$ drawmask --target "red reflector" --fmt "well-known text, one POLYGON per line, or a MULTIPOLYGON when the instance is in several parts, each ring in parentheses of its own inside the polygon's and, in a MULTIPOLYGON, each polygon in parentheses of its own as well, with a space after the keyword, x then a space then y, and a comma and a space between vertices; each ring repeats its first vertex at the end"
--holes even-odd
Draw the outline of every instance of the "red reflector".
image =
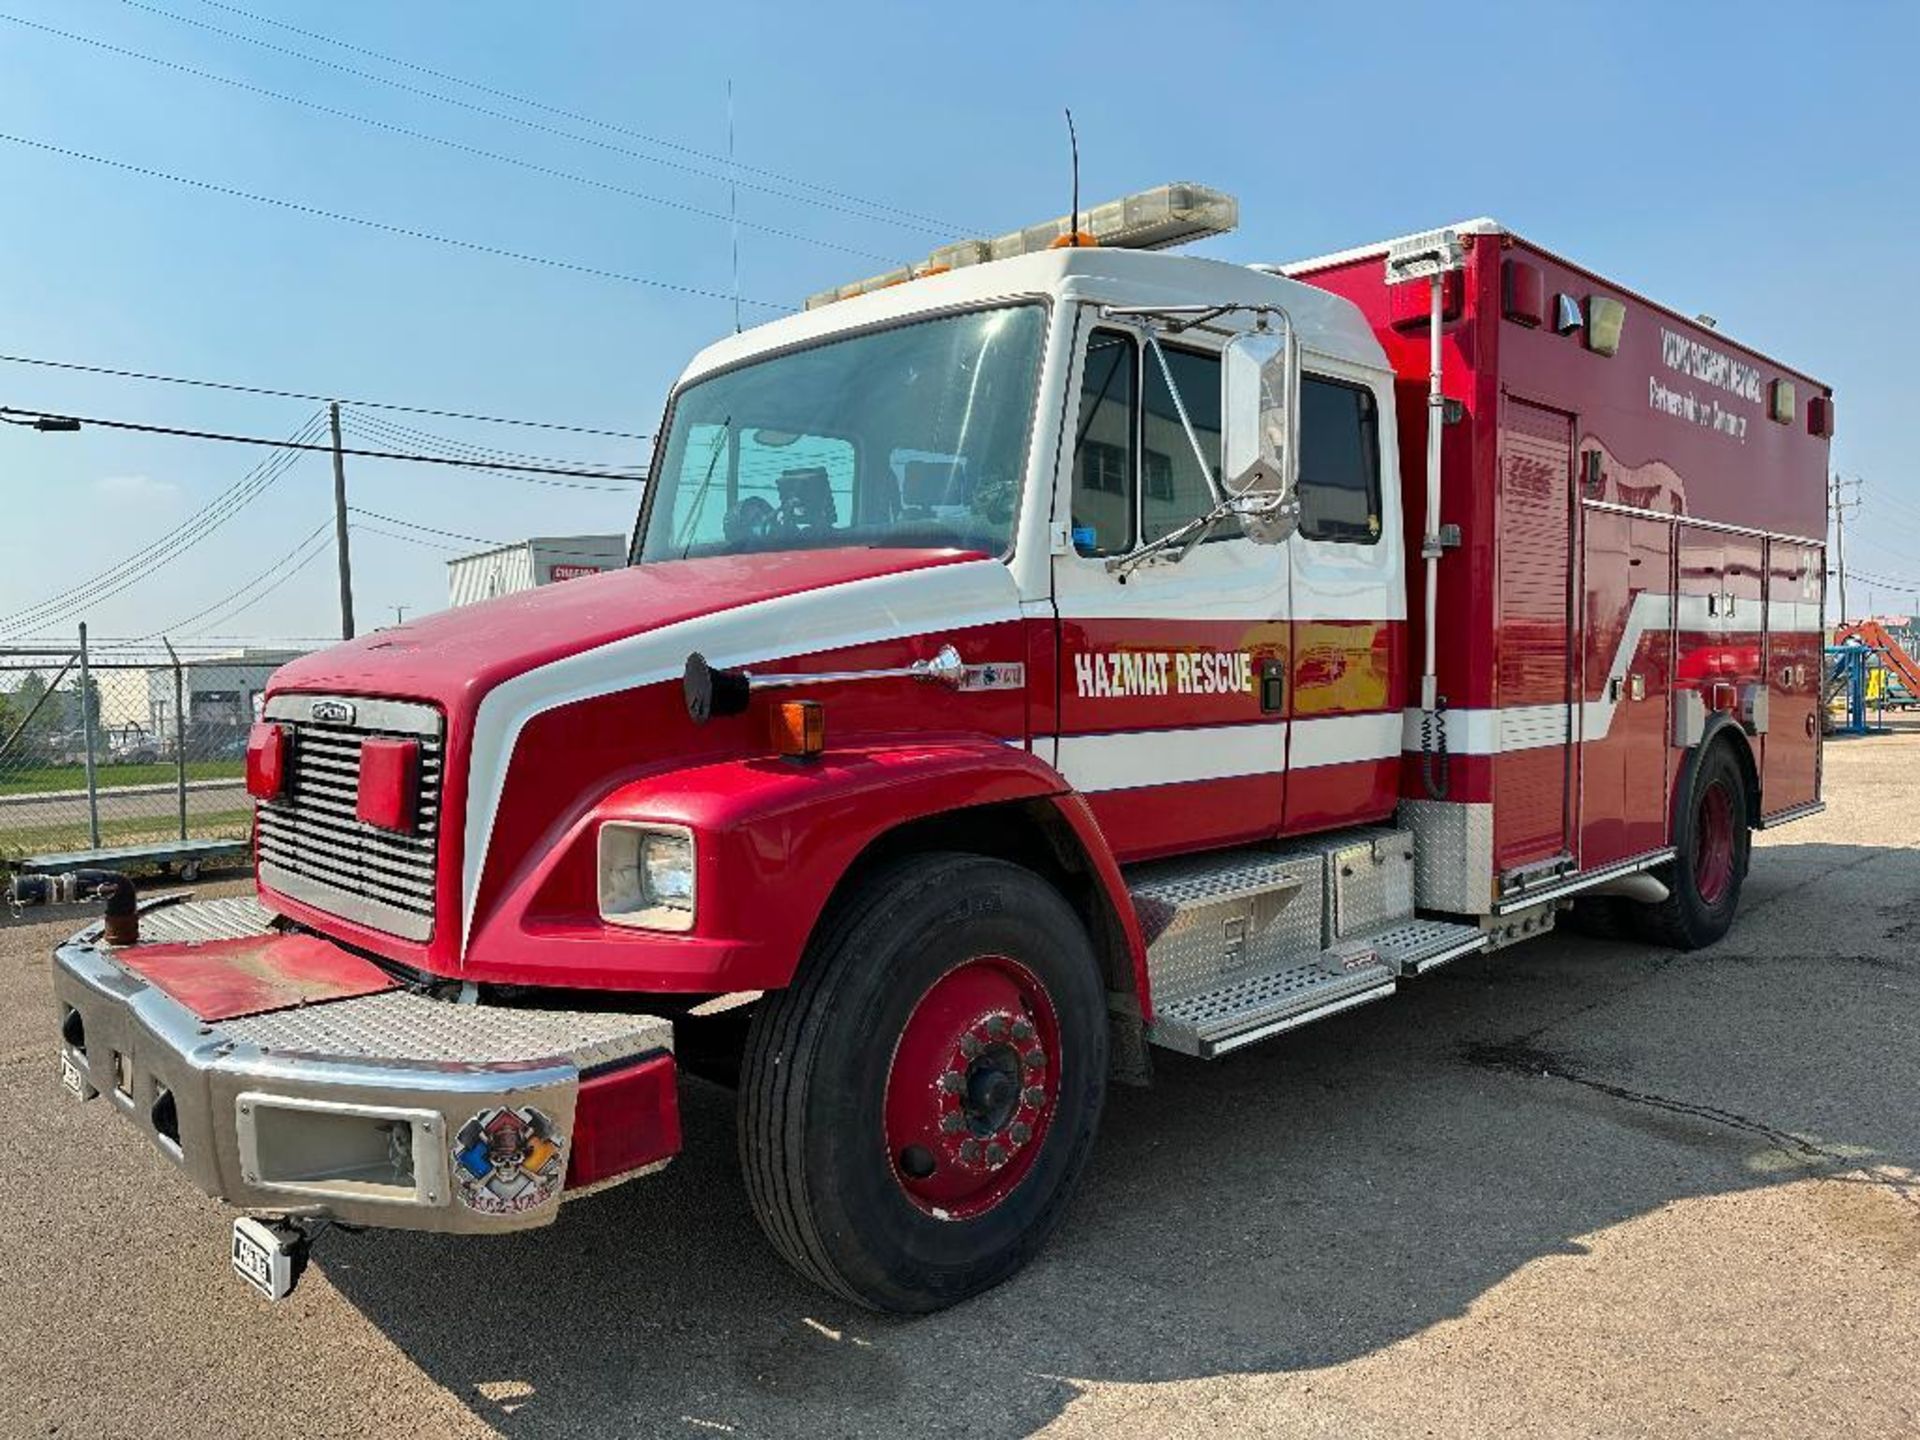
POLYGON ((624 1174, 670 1158, 681 1148, 681 1130, 678 1112, 675 1065, 671 1055, 660 1055, 582 1081, 578 1094, 566 1183, 568 1191, 624 1174))
POLYGON ((272 799, 280 794, 285 781, 286 733, 282 726, 268 722, 257 722, 250 728, 246 758, 246 787, 250 795, 260 799, 272 799))
POLYGON ((414 822, 414 806, 419 765, 419 742, 408 739, 368 738, 361 745, 356 814, 361 821, 381 828, 399 831, 410 830, 414 822))
POLYGON ((1817 437, 1830 438, 1834 433, 1834 402, 1831 396, 1812 396, 1808 403, 1807 412, 1809 433, 1817 437))

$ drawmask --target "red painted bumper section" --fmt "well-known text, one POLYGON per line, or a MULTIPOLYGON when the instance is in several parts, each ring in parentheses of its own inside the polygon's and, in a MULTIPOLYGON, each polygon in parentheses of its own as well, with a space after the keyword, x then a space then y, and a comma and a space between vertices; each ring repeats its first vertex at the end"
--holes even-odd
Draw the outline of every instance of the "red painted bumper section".
POLYGON ((317 936, 294 932, 245 937, 194 944, 160 944, 127 948, 116 955, 122 967, 142 977, 204 1021, 218 1021, 395 990, 400 983, 375 964, 317 936))

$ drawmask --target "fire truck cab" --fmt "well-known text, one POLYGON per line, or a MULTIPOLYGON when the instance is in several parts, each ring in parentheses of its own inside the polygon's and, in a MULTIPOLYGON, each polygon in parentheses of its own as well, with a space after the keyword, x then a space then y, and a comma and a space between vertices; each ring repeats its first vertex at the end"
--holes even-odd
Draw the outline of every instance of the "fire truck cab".
POLYGON ((1210 1058, 1393 993, 1435 966, 1576 921, 1682 950, 1712 943, 1733 923, 1752 830, 1818 809, 1822 543, 1832 399, 1825 387, 1479 220, 1284 268, 1150 252, 1233 223, 1230 198, 1173 185, 817 297, 804 312, 720 341, 696 358, 670 396, 627 569, 417 620, 294 662, 277 674, 249 752, 259 899, 150 908, 133 943, 89 929, 56 954, 63 1078, 79 1097, 105 1094, 203 1189, 239 1207, 233 1263, 267 1294, 286 1293, 315 1219, 476 1234, 551 1223, 562 1201, 663 1166, 680 1147, 677 1088, 688 1072, 738 1085, 741 1166, 768 1239, 800 1271, 856 1302, 906 1312, 946 1306, 1011 1276, 1057 1224, 1086 1159, 1111 1079, 1147 1083, 1156 1047, 1210 1058))

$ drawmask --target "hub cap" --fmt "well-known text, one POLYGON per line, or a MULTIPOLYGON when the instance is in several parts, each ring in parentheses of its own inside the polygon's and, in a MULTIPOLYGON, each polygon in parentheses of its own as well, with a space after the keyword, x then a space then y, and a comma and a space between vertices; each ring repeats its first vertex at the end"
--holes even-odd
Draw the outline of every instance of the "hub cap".
POLYGON ((1692 851, 1692 867, 1696 888, 1701 900, 1709 906, 1718 905, 1728 893, 1734 874, 1734 832, 1732 795, 1725 781, 1716 781, 1703 793, 1695 821, 1692 851))
POLYGON ((1058 1026, 1052 1003, 1036 976, 1006 956, 986 955, 963 962, 938 979, 918 1001, 901 1033, 887 1077, 884 1120, 887 1147, 895 1179, 917 1207, 941 1218, 965 1219, 993 1208, 1020 1183, 1041 1148, 1060 1091, 1058 1026))

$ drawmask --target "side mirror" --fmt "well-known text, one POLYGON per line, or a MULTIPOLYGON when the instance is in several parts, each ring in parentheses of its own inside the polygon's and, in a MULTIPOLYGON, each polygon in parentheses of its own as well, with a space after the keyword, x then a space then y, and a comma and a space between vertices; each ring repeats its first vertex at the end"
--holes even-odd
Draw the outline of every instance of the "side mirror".
POLYGON ((1300 359, 1296 333, 1284 315, 1270 328, 1237 334, 1226 344, 1222 361, 1222 453, 1224 490, 1247 537, 1261 544, 1283 543, 1299 526, 1299 504, 1297 492, 1300 359))

